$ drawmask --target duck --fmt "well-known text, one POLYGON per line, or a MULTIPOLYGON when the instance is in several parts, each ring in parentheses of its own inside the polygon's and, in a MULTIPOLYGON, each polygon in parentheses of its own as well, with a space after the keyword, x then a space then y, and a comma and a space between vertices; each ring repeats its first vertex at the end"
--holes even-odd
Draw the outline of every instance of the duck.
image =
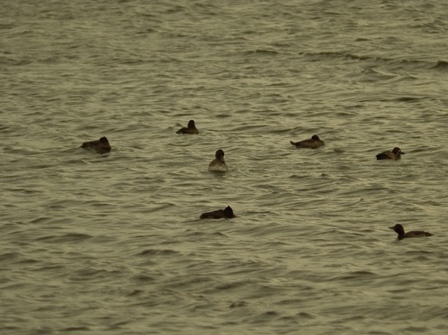
POLYGON ((228 168, 224 160, 224 151, 221 149, 220 149, 216 151, 215 155, 215 159, 212 161, 210 163, 208 167, 208 171, 213 172, 227 172, 228 170, 228 168))
POLYGON ((396 147, 391 150, 393 151, 385 151, 376 155, 377 160, 390 159, 394 160, 398 160, 401 159, 401 155, 404 154, 399 147, 396 147))
POLYGON ((199 132, 195 125, 195 121, 193 120, 189 120, 187 127, 183 127, 176 132, 178 134, 199 134, 199 132))
POLYGON ((98 140, 96 140, 88 142, 84 142, 81 146, 81 148, 92 149, 99 153, 107 153, 111 151, 111 147, 107 138, 103 136, 98 140))
POLYGON ((400 240, 406 238, 413 238, 429 236, 434 236, 431 233, 423 231, 410 231, 406 233, 405 232, 403 227, 401 224, 397 224, 394 226, 389 228, 395 231, 398 235, 398 240, 400 240))
POLYGON ((233 209, 229 206, 226 207, 226 208, 222 210, 218 210, 210 212, 202 213, 200 217, 200 219, 219 219, 224 218, 229 219, 237 217, 234 214, 233 209))
POLYGON ((290 143, 298 148, 308 148, 315 149, 325 145, 324 141, 320 139, 318 135, 314 135, 309 139, 308 139, 297 142, 290 141, 290 143))

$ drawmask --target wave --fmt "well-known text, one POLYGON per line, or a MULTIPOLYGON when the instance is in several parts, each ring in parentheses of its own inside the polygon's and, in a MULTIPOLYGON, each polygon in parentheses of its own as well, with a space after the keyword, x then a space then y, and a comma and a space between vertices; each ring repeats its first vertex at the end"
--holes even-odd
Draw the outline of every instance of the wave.
POLYGON ((279 54, 279 52, 271 49, 256 49, 254 50, 246 51, 246 54, 250 54, 265 55, 275 55, 279 54))
POLYGON ((440 60, 433 66, 433 69, 437 69, 446 71, 447 69, 448 71, 448 61, 444 61, 440 60))
POLYGON ((440 69, 444 70, 448 69, 448 61, 438 60, 434 65, 434 61, 425 60, 419 59, 397 58, 384 57, 372 55, 364 55, 356 54, 348 52, 340 51, 323 51, 319 52, 299 52, 299 54, 305 57, 332 58, 345 59, 363 61, 371 61, 379 63, 398 65, 400 64, 407 65, 417 65, 429 68, 440 69))

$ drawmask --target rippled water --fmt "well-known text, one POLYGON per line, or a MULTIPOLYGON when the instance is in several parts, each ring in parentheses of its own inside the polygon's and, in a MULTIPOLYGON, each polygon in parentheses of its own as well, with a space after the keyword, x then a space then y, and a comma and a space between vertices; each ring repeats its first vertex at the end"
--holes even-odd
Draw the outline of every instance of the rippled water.
POLYGON ((2 334, 212 334, 445 334, 448 329, 447 229, 446 225, 448 152, 445 142, 448 118, 446 41, 448 6, 444 1, 247 1, 51 1, 3 1, 2 7, 0 66, 1 211, 0 258, 0 330, 2 334), (407 230, 430 230, 434 237, 398 241, 389 226, 401 222, 407 230), (78 148, 81 143, 107 136, 113 148, 111 154, 101 155, 78 148), (223 148, 230 172, 220 175, 208 172, 208 165, 218 148, 223 148), (231 205, 238 217, 231 220, 199 220, 199 214, 231 205), (327 144, 319 150, 296 149, 290 143, 318 134, 327 144), (400 161, 376 161, 375 154, 398 146, 406 153, 400 161), (194 118, 200 135, 176 135, 176 130, 194 118))

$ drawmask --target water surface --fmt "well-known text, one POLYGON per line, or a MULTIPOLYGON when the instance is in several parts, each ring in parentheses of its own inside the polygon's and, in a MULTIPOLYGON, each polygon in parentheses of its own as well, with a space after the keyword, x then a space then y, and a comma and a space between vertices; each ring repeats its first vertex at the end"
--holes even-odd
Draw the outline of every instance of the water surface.
POLYGON ((447 171, 446 126, 448 119, 446 38, 448 7, 443 1, 422 2, 360 1, 226 1, 218 3, 210 1, 7 1, 3 4, 2 49, 0 55, 1 139, 0 330, 6 334, 211 334, 446 334, 448 326, 447 288, 447 171), (434 237, 399 241, 388 227, 400 222, 408 230, 432 231, 434 237), (81 143, 107 136, 113 148, 111 154, 101 155, 78 148, 81 143), (232 220, 199 220, 199 214, 231 205, 238 217, 232 220), (288 142, 308 138, 317 133, 327 144, 319 150, 298 150, 288 142), (218 148, 222 148, 230 171, 222 175, 206 171, 218 148), (375 154, 398 146, 406 153, 400 161, 376 161, 375 154), (201 132, 194 137, 174 134, 192 118, 201 132))

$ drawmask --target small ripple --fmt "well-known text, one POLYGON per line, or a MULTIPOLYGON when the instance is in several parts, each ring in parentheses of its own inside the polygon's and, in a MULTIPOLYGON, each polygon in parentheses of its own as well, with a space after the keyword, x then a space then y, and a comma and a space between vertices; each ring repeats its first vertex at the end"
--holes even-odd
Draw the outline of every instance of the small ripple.
POLYGON ((77 242, 85 240, 92 238, 92 236, 87 234, 79 233, 67 233, 69 234, 59 235, 50 235, 36 238, 36 241, 43 241, 56 243, 67 242, 77 242))
POLYGON ((164 256, 169 255, 177 255, 180 253, 174 250, 164 249, 147 249, 142 251, 137 255, 143 256, 150 255, 156 255, 156 256, 160 255, 164 256))

